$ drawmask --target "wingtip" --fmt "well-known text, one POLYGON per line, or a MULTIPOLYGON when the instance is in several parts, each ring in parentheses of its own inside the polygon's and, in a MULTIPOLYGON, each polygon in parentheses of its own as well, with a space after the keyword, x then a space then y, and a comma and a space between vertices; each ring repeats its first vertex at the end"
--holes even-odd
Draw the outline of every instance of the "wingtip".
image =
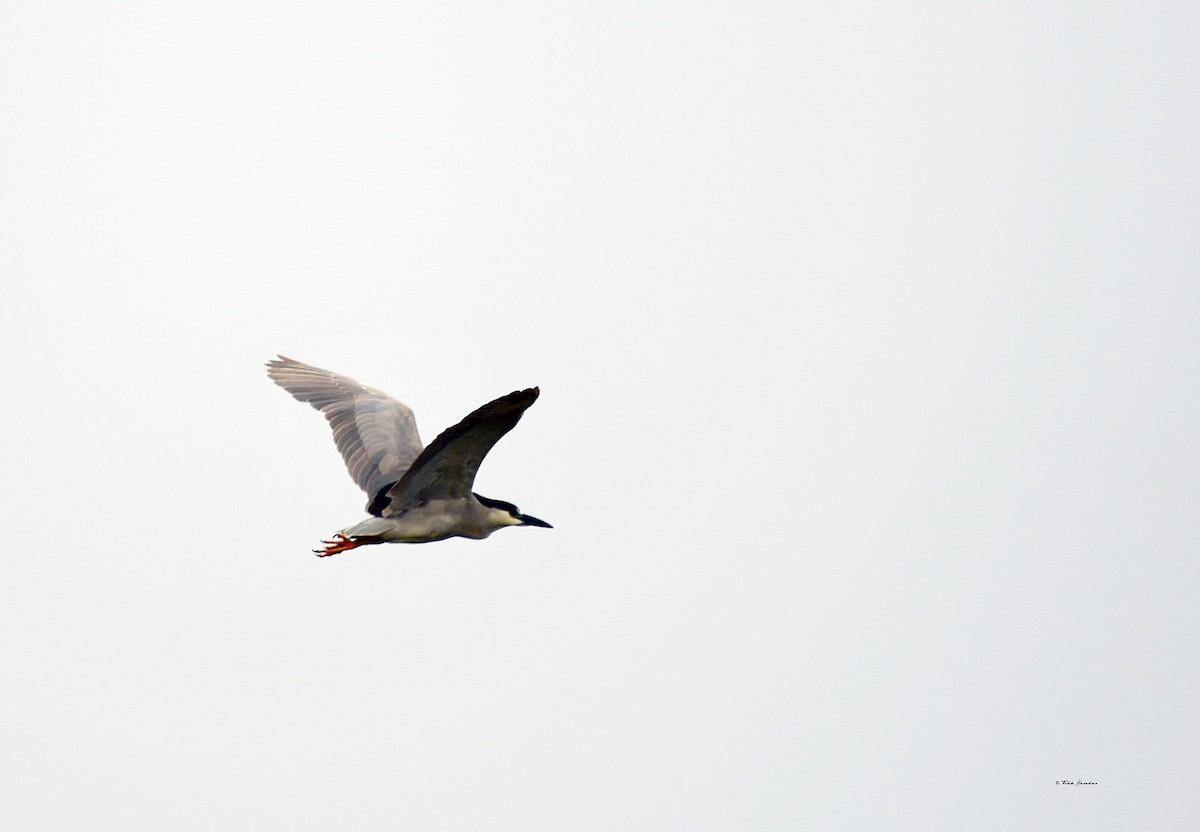
POLYGON ((491 404, 495 405, 502 404, 507 405, 511 403, 516 404, 522 404, 527 407, 533 403, 540 395, 540 391, 538 387, 533 387, 515 390, 510 393, 495 400, 491 404))

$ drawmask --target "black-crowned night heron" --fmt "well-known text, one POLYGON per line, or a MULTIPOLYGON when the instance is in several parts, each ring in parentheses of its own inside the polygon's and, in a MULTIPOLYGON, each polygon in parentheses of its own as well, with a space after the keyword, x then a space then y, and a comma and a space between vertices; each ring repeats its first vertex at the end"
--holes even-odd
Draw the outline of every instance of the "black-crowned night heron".
POLYGON ((485 405, 439 435, 428 447, 422 447, 412 410, 397 400, 346 377, 281 356, 267 363, 269 377, 300 401, 307 402, 323 413, 332 427, 335 442, 355 482, 367 493, 370 518, 335 534, 316 555, 324 557, 368 544, 430 542, 458 536, 481 540, 503 526, 552 526, 544 521, 521 513, 515 505, 473 493, 473 482, 482 460, 498 440, 515 426, 526 409, 539 397, 538 387, 512 392, 485 405))

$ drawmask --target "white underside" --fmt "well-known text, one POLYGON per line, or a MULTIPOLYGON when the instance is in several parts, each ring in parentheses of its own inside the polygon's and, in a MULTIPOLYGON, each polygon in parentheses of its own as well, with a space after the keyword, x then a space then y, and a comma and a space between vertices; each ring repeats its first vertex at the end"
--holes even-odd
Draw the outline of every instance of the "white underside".
POLYGON ((482 540, 499 528, 522 523, 506 511, 485 507, 473 497, 442 500, 433 500, 424 505, 409 510, 398 516, 386 518, 371 517, 340 532, 347 537, 379 537, 388 542, 416 543, 437 541, 456 536, 482 540))

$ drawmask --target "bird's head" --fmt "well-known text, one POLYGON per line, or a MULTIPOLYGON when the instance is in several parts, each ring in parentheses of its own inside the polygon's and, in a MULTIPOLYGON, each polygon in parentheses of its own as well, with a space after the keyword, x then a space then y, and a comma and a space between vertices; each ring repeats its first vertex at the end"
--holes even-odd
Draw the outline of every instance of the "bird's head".
POLYGON ((518 507, 513 504, 504 501, 487 498, 475 493, 476 499, 484 506, 491 510, 497 527, 514 525, 533 526, 548 528, 553 528, 551 524, 538 518, 520 513, 518 507))

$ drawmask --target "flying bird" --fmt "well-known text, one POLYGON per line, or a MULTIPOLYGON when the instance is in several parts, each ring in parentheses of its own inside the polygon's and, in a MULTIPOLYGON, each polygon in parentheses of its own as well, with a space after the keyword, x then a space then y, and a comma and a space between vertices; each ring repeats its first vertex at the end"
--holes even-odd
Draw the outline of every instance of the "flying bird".
POLYGON ((505 526, 553 527, 543 520, 521 513, 515 505, 473 493, 473 483, 483 458, 501 437, 513 428, 539 395, 538 387, 513 392, 487 403, 441 433, 428 447, 422 447, 411 408, 381 392, 349 378, 281 356, 266 363, 268 376, 294 397, 322 412, 330 424, 336 444, 354 481, 367 493, 369 518, 337 533, 314 553, 322 558, 368 544, 433 542, 456 536, 480 539, 505 526))

